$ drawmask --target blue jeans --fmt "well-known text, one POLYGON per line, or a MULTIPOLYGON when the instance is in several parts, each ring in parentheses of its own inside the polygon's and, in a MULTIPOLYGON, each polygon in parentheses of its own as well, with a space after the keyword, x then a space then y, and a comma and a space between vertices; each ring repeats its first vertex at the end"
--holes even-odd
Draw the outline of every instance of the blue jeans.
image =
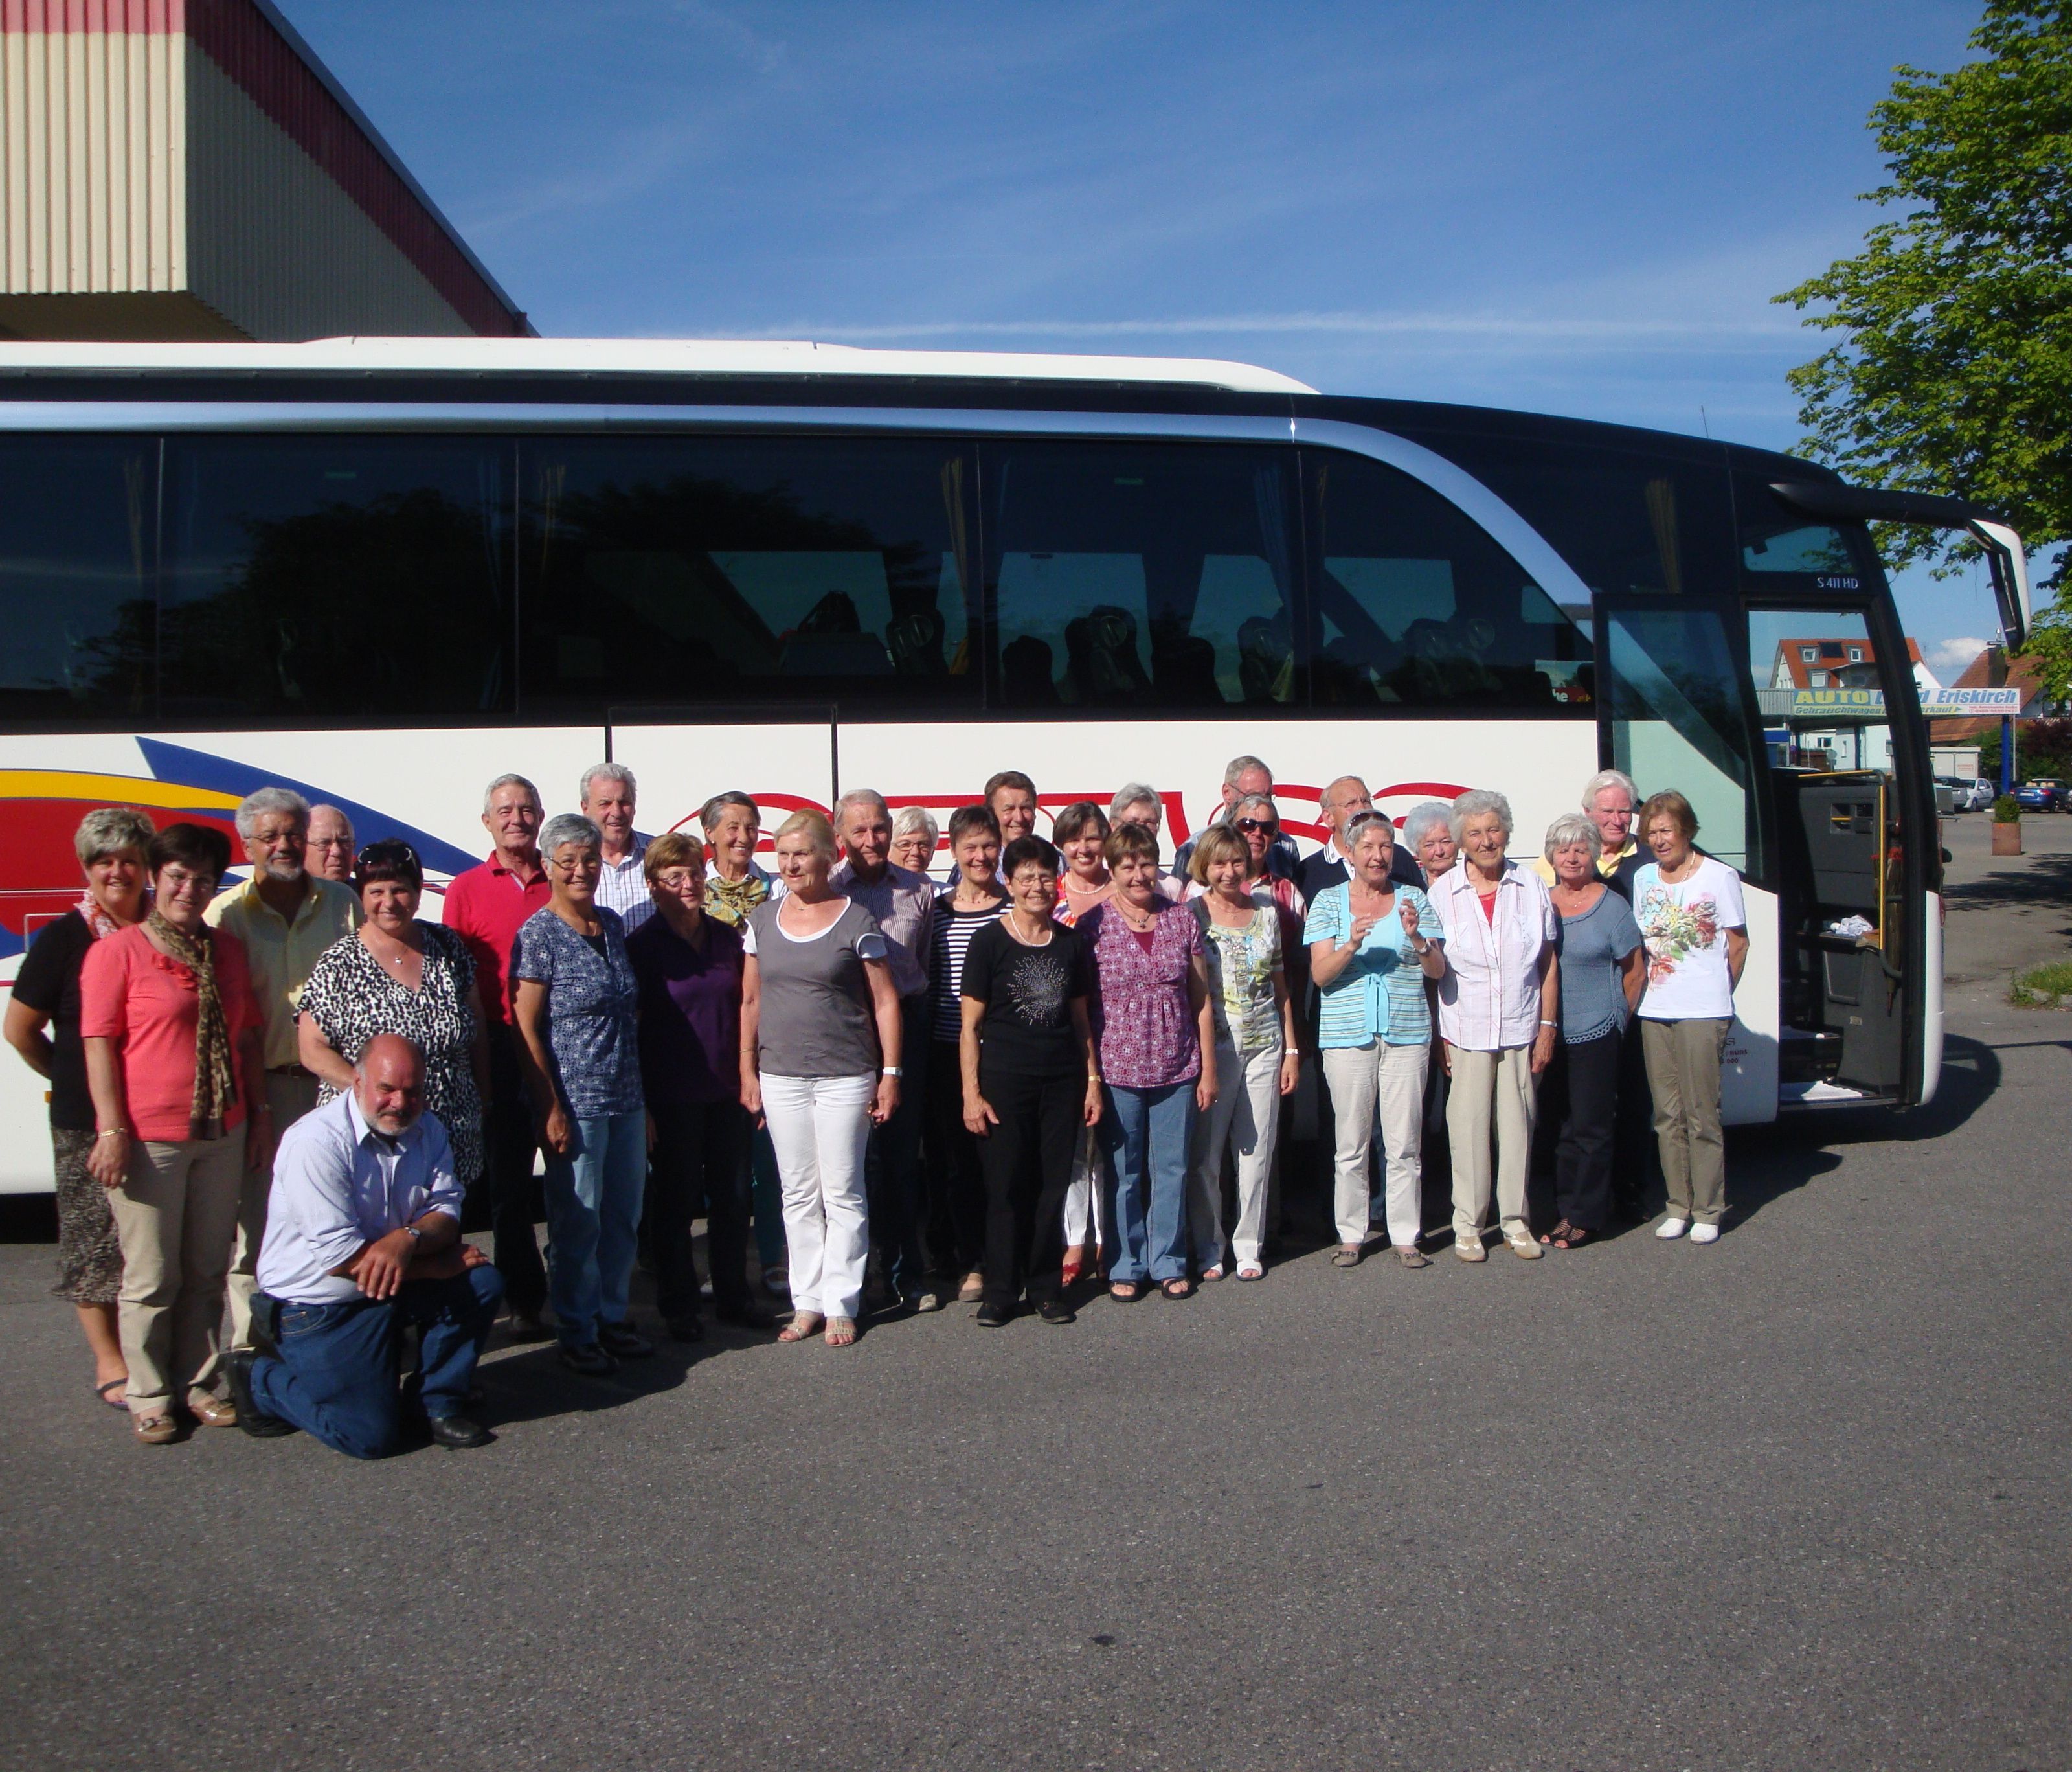
POLYGON ((272 1331, 277 1351, 257 1355, 250 1373, 253 1396, 262 1409, 294 1424, 333 1449, 363 1460, 380 1457, 395 1449, 401 1424, 397 1338, 406 1324, 421 1326, 420 1383, 425 1412, 435 1418, 462 1414, 479 1358, 504 1294, 504 1280, 494 1266, 481 1265, 447 1279, 407 1280, 392 1300, 357 1299, 328 1304, 279 1303, 272 1331))
POLYGON ((567 1154, 545 1153, 545 1187, 550 1238, 549 1254, 549 1295, 562 1346, 594 1344, 600 1322, 622 1323, 627 1315, 630 1282, 636 1252, 647 1166, 644 1110, 636 1109, 615 1115, 574 1119, 574 1147, 567 1154))
POLYGON ((870 1134, 866 1165, 867 1203, 872 1241, 877 1251, 886 1284, 895 1299, 912 1297, 923 1289, 924 1263, 920 1241, 922 1198, 920 1152, 927 1093, 926 1065, 931 1006, 926 992, 902 1001, 902 1059, 900 1105, 893 1115, 870 1134))
POLYGON ((1111 1281, 1141 1285, 1147 1272, 1156 1283, 1187 1276, 1186 1198, 1190 1146, 1196 1109, 1194 1081, 1190 1080, 1158 1089, 1138 1090, 1109 1086, 1100 1130, 1113 1172, 1111 1281))

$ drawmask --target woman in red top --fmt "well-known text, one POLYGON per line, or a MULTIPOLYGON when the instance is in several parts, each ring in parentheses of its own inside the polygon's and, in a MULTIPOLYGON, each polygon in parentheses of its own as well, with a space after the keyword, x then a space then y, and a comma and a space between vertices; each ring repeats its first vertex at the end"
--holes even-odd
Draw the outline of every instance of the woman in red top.
POLYGON ((230 857, 227 838, 214 829, 179 822, 155 834, 146 851, 156 900, 146 919, 97 942, 82 966, 80 1028, 97 1128, 87 1167, 109 1193, 124 1259, 118 1323, 130 1375, 127 1395, 134 1434, 142 1444, 162 1444, 178 1436, 177 1402, 205 1426, 235 1426, 236 1408, 214 1394, 225 1285, 243 1171, 271 1163, 273 1134, 264 1083, 261 1017, 240 943, 202 919, 230 857))

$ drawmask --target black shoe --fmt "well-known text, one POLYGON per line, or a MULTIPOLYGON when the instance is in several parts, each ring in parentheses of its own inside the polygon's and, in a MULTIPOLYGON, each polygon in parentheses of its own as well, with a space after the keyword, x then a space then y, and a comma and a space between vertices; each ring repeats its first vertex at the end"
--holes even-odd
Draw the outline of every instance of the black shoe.
POLYGON ((980 1304, 975 1319, 979 1326, 990 1328, 1006 1325, 1014 1314, 1011 1307, 992 1302, 980 1304))
POLYGON ((508 1312, 505 1325, 508 1336, 514 1342, 536 1341, 548 1338, 551 1333, 544 1322, 540 1308, 512 1306, 508 1312))
POLYGON ((283 1436, 298 1431, 291 1422, 261 1410, 253 1399, 250 1379, 252 1366, 257 1356, 255 1350, 246 1348, 232 1353, 228 1366, 228 1381, 237 1415, 237 1424, 249 1436, 261 1439, 283 1436))
POLYGON ((767 1329, 771 1326, 772 1319, 768 1313, 750 1299, 714 1305, 713 1315, 717 1321, 749 1329, 767 1329))
POLYGON ((631 1327, 628 1321, 599 1322, 598 1335, 598 1344, 610 1354, 620 1359, 643 1358, 654 1353, 654 1344, 631 1327))
POLYGON ((469 1449, 491 1443, 495 1436, 478 1423, 463 1415, 430 1417, 429 1424, 430 1438, 434 1444, 449 1449, 469 1449))
POLYGON ((1060 1325, 1073 1323, 1076 1319, 1076 1313, 1062 1298, 1046 1300, 1038 1308, 1038 1314, 1045 1324, 1060 1325))
POLYGON ((689 1316, 669 1320, 666 1326, 672 1338, 679 1343, 695 1343, 701 1341, 705 1337, 705 1327, 701 1316, 689 1316))
POLYGON ((617 1370, 618 1361, 598 1342, 563 1345, 559 1350, 560 1358, 570 1370, 584 1375, 594 1377, 607 1375, 617 1370))

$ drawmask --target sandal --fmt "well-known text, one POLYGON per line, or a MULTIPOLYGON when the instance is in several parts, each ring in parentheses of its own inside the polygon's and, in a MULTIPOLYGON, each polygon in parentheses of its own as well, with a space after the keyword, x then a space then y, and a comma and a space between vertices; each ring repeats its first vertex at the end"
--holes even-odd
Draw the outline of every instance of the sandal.
POLYGON ((238 1416, 234 1403, 205 1395, 198 1399, 190 1399, 188 1407, 190 1411, 202 1425, 212 1428, 227 1428, 237 1426, 238 1416))
POLYGON ((152 1445, 169 1444, 179 1437, 179 1424, 170 1413, 156 1413, 133 1417, 133 1434, 139 1443, 152 1445))
POLYGON ((1170 1300, 1182 1300, 1191 1296, 1194 1289, 1192 1283, 1183 1278, 1169 1279, 1161 1283, 1160 1288, 1162 1296, 1170 1300))
POLYGON ((95 1385, 93 1388, 95 1395, 105 1403, 114 1409, 126 1411, 128 1407, 125 1396, 121 1394, 126 1390, 127 1376, 95 1385), (111 1392, 119 1393, 111 1395, 111 1392))
POLYGON ((1262 1264, 1256 1261, 1245 1261, 1240 1263, 1235 1271, 1235 1278, 1240 1281, 1257 1281, 1264 1277, 1264 1270, 1262 1264))
POLYGON ((1550 1230, 1540 1235, 1538 1240, 1544 1246, 1566 1248, 1569 1245, 1564 1241, 1573 1228, 1564 1218, 1550 1230))
POLYGON ((790 1321, 779 1332, 778 1339, 780 1342, 794 1343, 804 1341, 820 1332, 825 1321, 818 1313, 802 1309, 795 1312, 790 1321))
POLYGON ((1578 1249, 1597 1238, 1597 1232, 1589 1227, 1565 1223, 1556 1230, 1552 1247, 1564 1250, 1578 1249))
POLYGON ((1203 1270, 1199 1277, 1202 1282, 1220 1282, 1225 1276, 1225 1269, 1219 1262, 1203 1270))
POLYGON ((1336 1268, 1348 1269, 1356 1267, 1360 1263, 1361 1253, 1358 1248, 1350 1246, 1342 1246, 1334 1252, 1331 1259, 1332 1263, 1336 1268))
POLYGON ((1061 1270, 1061 1285, 1068 1288, 1076 1283, 1080 1277, 1085 1264, 1085 1251, 1083 1244, 1068 1247, 1064 1253, 1061 1270))
POLYGON ((828 1347, 846 1347, 854 1344, 858 1338, 858 1330, 855 1320, 836 1316, 828 1319, 825 1325, 824 1343, 828 1347))
POLYGON ((1109 1297, 1117 1303, 1128 1304, 1137 1301, 1141 1296, 1142 1288, 1137 1282, 1118 1281, 1109 1285, 1109 1297))

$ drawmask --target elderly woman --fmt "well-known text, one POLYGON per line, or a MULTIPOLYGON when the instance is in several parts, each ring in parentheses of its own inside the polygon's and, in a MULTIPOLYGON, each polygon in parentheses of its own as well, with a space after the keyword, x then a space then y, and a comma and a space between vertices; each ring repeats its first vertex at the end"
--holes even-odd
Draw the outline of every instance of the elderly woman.
POLYGON ((155 901, 143 921, 101 937, 87 954, 80 973, 80 1031, 97 1130, 87 1168, 109 1193, 124 1258, 118 1317, 133 1431, 141 1444, 162 1444, 179 1436, 178 1404, 207 1426, 234 1426, 235 1406, 215 1395, 225 1289, 243 1172, 269 1166, 273 1135, 264 1084, 263 1019, 243 949, 234 936, 208 928, 203 916, 229 859, 228 840, 216 829, 178 822, 153 835, 145 851, 155 901))
POLYGON ((356 879, 364 919, 359 929, 333 943, 318 960, 299 998, 298 1047, 301 1063, 320 1080, 319 1106, 352 1090, 359 1055, 377 1033, 398 1033, 413 1041, 423 1057, 425 1108, 436 1115, 448 1134, 458 1179, 467 1187, 481 1175, 484 1161, 483 1106, 489 1088, 488 1012, 483 1004, 471 954, 458 933, 417 917, 423 892, 422 866, 410 844, 393 838, 369 844, 356 858, 356 879))
POLYGON ((1161 892, 1157 836, 1143 826, 1124 824, 1112 832, 1105 852, 1116 891, 1078 925, 1090 943, 1095 968, 1100 1068, 1108 1088, 1101 1129, 1115 1181, 1110 1296, 1129 1303, 1141 1297, 1148 1275, 1170 1300, 1190 1296, 1186 1238, 1186 1195, 1194 1118, 1213 1105, 1217 1095, 1214 1028, 1202 934, 1196 917, 1161 892))
POLYGON ((1125 783, 1112 797, 1107 817, 1112 827, 1133 822, 1149 830, 1155 841, 1160 837, 1162 827, 1163 803, 1156 790, 1146 783, 1135 781, 1125 783))
POLYGON ((1453 808, 1447 802, 1428 801, 1416 805, 1405 818, 1400 841, 1415 862, 1426 888, 1454 865, 1458 855, 1458 845, 1451 829, 1453 808))
POLYGON ((1544 885, 1506 856, 1514 822, 1508 801, 1498 793, 1473 789, 1453 802, 1452 828, 1462 861, 1432 882, 1429 898, 1445 945, 1446 975, 1439 985, 1440 1021, 1450 1082, 1448 1124, 1453 1160, 1455 1252, 1466 1262, 1484 1262, 1483 1220, 1490 1202, 1494 1142, 1497 1201, 1504 1241, 1521 1259, 1544 1255, 1527 1222, 1526 1187, 1532 1144, 1538 1078, 1552 1061, 1558 1029, 1559 975, 1554 959, 1558 925, 1544 885))
POLYGON ((893 864, 917 873, 928 874, 932 868, 939 845, 939 829, 935 818, 924 806, 910 806, 902 808, 894 815, 890 858, 893 864))
POLYGON ((1555 882, 1549 895, 1558 920, 1560 1044, 1551 1077, 1558 1121, 1555 1148, 1556 1224, 1539 1241, 1560 1250, 1580 1247, 1601 1233, 1610 1214, 1619 1073, 1625 1030, 1642 992, 1645 969, 1641 938, 1629 905, 1601 874, 1601 836, 1599 825, 1586 814, 1571 814, 1556 819, 1547 831, 1544 853, 1555 882))
POLYGON ((1334 1112, 1336 1148, 1334 1214, 1340 1242, 1333 1263, 1350 1268, 1360 1260, 1370 1223, 1369 1157, 1378 1120, 1383 1146, 1384 1209, 1389 1237, 1401 1266, 1415 1269, 1429 1265, 1417 1246, 1421 1232, 1422 1106, 1430 1053, 1431 1024, 1425 981, 1443 979, 1448 965, 1437 919, 1423 891, 1393 880, 1394 830, 1387 817, 1370 812, 1349 824, 1350 878, 1321 894, 1305 925, 1312 977, 1319 994, 1318 1044, 1334 1112))
POLYGON ((1647 955, 1646 986, 1638 1010, 1647 1076, 1655 1104, 1655 1124, 1668 1197, 1668 1212, 1655 1234, 1707 1244, 1717 1239, 1726 1208, 1724 1143, 1720 1110, 1722 1062, 1733 1015, 1733 993, 1746 959, 1749 944, 1740 877, 1733 869, 1693 847, 1699 825, 1688 799, 1676 792, 1652 795, 1642 806, 1638 822, 1642 841, 1654 858, 1634 876, 1632 902, 1647 955))
POLYGON ((766 1121, 776 1153, 783 1197, 794 1314, 779 1338, 796 1343, 824 1329, 827 1345, 845 1347, 855 1341, 869 1251, 865 1171, 869 1132, 897 1111, 901 1086, 902 1017, 883 935, 872 915, 830 883, 838 853, 834 829, 821 813, 796 812, 779 829, 775 851, 785 896, 757 908, 744 933, 745 967, 740 1028, 742 1099, 750 1112, 766 1121))
POLYGON ((549 1280, 561 1359, 572 1370, 590 1377, 610 1374, 620 1359, 650 1354, 653 1346, 628 1321, 631 1273, 635 1257, 647 1165, 646 1120, 637 1043, 638 988, 619 917, 594 898, 602 870, 602 832, 586 817, 564 813, 546 821, 539 842, 550 886, 549 902, 522 925, 512 945, 511 972, 526 1086, 540 1131, 549 1229, 549 1280))
POLYGON ((1237 1171, 1237 1215, 1230 1243, 1240 1280, 1260 1280, 1281 1099, 1292 1094, 1299 1080, 1301 1054, 1287 979, 1279 907, 1253 890, 1254 870, 1260 864, 1245 838, 1226 825, 1215 825, 1202 835, 1190 859, 1190 872, 1202 893, 1190 905, 1202 932, 1219 1090, 1215 1102, 1196 1122, 1188 1216, 1194 1259, 1201 1279, 1219 1281, 1225 1273, 1221 1179, 1226 1150, 1234 1151, 1237 1171))
POLYGON ((80 1028, 81 970, 97 942, 140 922, 148 909, 146 852, 154 831, 147 817, 128 808, 104 808, 88 814, 75 834, 75 848, 85 877, 85 889, 77 905, 39 930, 20 966, 6 1013, 4 1036, 36 1074, 47 1081, 59 1230, 57 1295, 72 1303, 96 1364, 94 1393, 114 1407, 123 1408, 127 1374, 119 1336, 117 1308, 122 1275, 121 1251, 106 1191, 88 1170, 96 1125, 80 1028))
POLYGON ((643 1094, 652 1133, 648 1204, 659 1311, 675 1340, 693 1343, 704 1337, 700 1287, 691 1227, 701 1207, 706 1217, 714 1314, 721 1321, 763 1328, 767 1321, 749 1290, 746 1271, 747 1203, 743 1165, 750 1127, 741 1102, 739 1021, 746 958, 742 934, 706 914, 707 890, 703 846, 679 830, 653 838, 644 853, 643 869, 657 913, 627 938, 627 952, 639 985, 639 1040, 643 1094))

